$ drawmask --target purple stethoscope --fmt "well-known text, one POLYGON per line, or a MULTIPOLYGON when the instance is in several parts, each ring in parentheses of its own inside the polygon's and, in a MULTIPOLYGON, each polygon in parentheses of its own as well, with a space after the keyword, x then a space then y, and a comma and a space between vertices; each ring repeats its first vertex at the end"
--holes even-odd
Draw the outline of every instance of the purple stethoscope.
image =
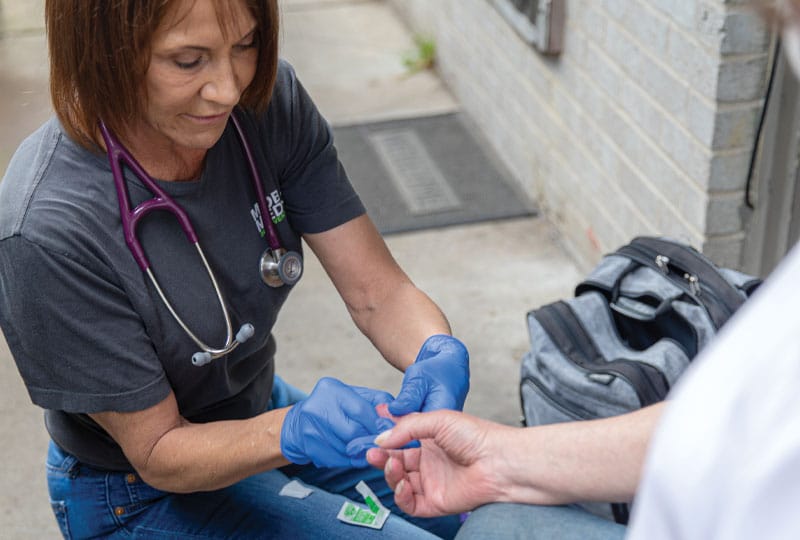
MULTIPOLYGON (((196 366, 202 366, 233 351, 237 346, 254 335, 254 326, 249 323, 243 324, 234 337, 227 307, 215 277, 199 244, 197 236, 185 211, 158 186, 132 155, 101 121, 99 126, 105 142, 117 192, 123 231, 126 243, 138 265, 149 278, 162 301, 176 321, 201 350, 193 354, 191 361, 196 366), (222 348, 213 348, 202 341, 190 330, 165 296, 151 269, 150 264, 136 236, 136 226, 145 215, 156 210, 166 210, 175 216, 189 241, 197 250, 215 290, 226 323, 226 342, 222 348), (131 204, 122 169, 123 163, 129 167, 136 176, 154 195, 131 210, 131 204)), ((259 270, 262 280, 271 287, 296 284, 302 275, 303 264, 301 255, 294 251, 288 251, 281 246, 275 225, 271 219, 260 177, 248 141, 233 111, 230 118, 234 126, 248 162, 269 247, 264 252, 259 261, 259 270)))

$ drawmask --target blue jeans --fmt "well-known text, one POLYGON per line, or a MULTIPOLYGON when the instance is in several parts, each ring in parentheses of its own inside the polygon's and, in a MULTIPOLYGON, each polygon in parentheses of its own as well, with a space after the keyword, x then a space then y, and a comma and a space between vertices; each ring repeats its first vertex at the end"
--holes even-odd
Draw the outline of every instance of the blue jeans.
POLYGON ((542 506, 508 503, 496 503, 480 507, 470 514, 457 536, 457 540, 483 539, 504 540, 520 539, 531 540, 549 539, 556 540, 620 540, 624 538, 626 527, 594 515, 578 507, 572 506, 542 506))
MULTIPOLYGON (((174 494, 158 490, 144 483, 134 471, 120 472, 101 470, 83 464, 51 442, 47 460, 47 477, 52 507, 64 538, 108 537, 113 538, 170 539, 185 538, 254 539, 286 538, 291 539, 319 538, 356 540, 372 538, 420 539, 453 538, 460 524, 458 516, 430 519, 408 517, 395 507, 391 491, 384 481, 382 471, 374 469, 318 469, 312 466, 292 465, 252 476, 224 489, 187 494, 174 494), (392 512, 381 531, 342 523, 336 517, 343 503, 349 499, 363 504, 363 499, 353 488, 363 479, 392 512), (279 495, 280 490, 294 477, 314 490, 307 498, 300 499, 279 495)), ((305 396, 276 377, 271 407, 278 408, 292 403, 305 396)))

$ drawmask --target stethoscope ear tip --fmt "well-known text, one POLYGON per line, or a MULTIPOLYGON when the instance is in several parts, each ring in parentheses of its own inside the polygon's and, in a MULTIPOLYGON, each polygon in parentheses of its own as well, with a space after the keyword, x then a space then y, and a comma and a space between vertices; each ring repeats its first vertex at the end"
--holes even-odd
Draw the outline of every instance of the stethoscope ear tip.
POLYGON ((254 329, 253 325, 249 323, 245 323, 239 330, 235 337, 238 342, 242 343, 246 341, 254 335, 254 329))
POLYGON ((197 367, 201 367, 211 362, 212 358, 211 354, 207 352, 197 352, 192 355, 192 364, 197 367))

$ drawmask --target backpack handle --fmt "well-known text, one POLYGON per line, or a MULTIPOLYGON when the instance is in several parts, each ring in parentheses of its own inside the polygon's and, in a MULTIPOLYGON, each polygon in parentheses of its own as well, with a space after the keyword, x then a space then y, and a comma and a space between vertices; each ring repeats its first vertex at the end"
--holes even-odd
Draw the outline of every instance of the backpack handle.
POLYGON ((621 296, 609 302, 610 309, 627 318, 643 322, 650 322, 656 319, 660 315, 672 309, 671 299, 667 298, 662 300, 659 305, 654 308, 645 303, 621 296))
MULTIPOLYGON (((658 316, 672 309, 672 298, 662 298, 657 306, 654 307, 650 305, 625 296, 621 292, 622 282, 626 276, 643 265, 636 261, 631 260, 624 270, 616 277, 613 285, 608 293, 608 302, 610 309, 628 318, 639 321, 648 322, 655 320, 658 316)), ((664 271, 666 275, 670 270, 667 268, 664 271)))

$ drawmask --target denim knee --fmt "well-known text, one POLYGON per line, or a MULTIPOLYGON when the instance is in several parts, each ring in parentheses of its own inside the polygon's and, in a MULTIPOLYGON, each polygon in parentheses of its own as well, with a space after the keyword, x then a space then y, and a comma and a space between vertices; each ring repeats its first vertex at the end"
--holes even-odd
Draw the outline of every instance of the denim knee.
POLYGON ((470 514, 457 536, 457 540, 493 538, 499 540, 521 539, 540 540, 548 539, 567 540, 620 540, 624 538, 626 527, 594 515, 578 507, 572 506, 543 506, 509 503, 495 503, 480 507, 470 514))

